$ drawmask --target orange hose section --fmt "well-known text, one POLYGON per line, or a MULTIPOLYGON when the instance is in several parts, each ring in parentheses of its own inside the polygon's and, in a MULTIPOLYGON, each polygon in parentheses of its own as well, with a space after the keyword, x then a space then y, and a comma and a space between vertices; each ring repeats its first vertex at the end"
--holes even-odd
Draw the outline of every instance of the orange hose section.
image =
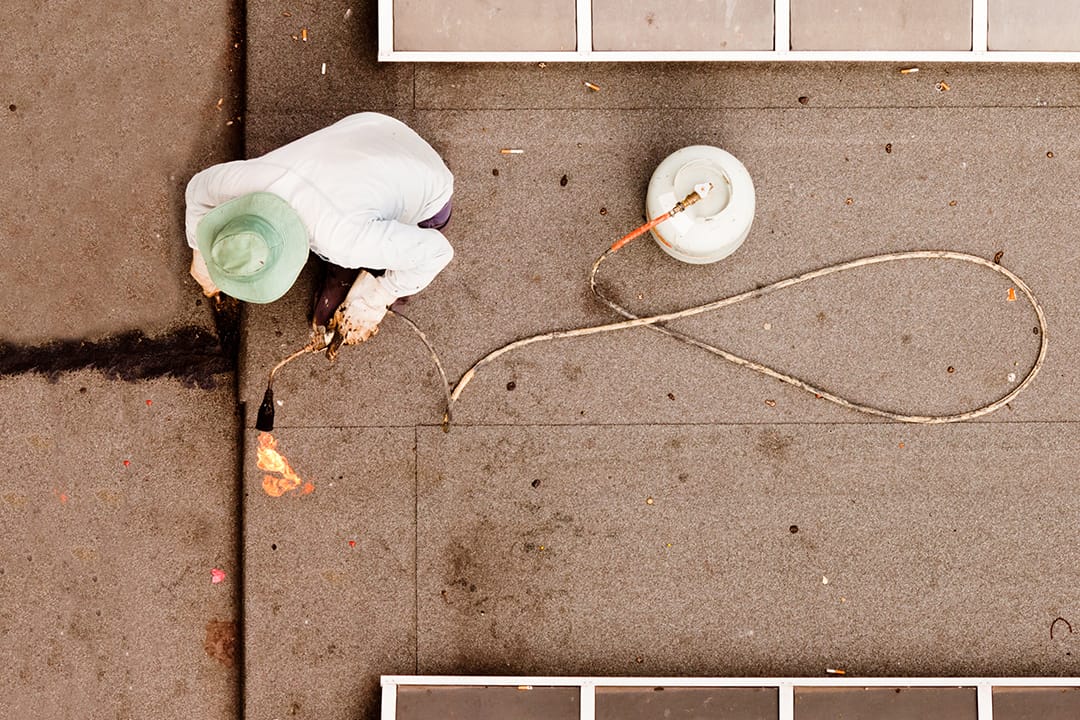
MULTIPOLYGON (((672 212, 670 211, 644 224, 622 237, 611 246, 610 251, 614 252, 618 250, 630 241, 668 219, 672 216, 672 212)), ((664 245, 671 247, 669 243, 657 236, 664 245)))

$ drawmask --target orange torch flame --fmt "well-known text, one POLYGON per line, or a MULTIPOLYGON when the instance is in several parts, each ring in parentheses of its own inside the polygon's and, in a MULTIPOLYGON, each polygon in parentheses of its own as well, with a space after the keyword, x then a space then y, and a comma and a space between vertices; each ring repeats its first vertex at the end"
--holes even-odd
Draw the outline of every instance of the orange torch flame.
POLYGON ((310 494, 314 489, 314 485, 309 482, 304 482, 291 467, 287 460, 277 450, 277 440, 269 433, 261 433, 258 439, 257 460, 257 467, 269 473, 278 473, 281 477, 268 474, 263 477, 263 490, 272 497, 279 497, 288 492, 299 489, 301 494, 310 494))

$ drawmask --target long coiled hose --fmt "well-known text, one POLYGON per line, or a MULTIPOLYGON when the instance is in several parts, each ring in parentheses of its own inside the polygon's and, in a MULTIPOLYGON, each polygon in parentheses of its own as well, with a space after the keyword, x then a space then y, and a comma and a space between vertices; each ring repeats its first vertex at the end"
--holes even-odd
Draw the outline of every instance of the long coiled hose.
POLYGON ((809 392, 820 398, 852 410, 905 423, 932 424, 951 423, 974 419, 994 412, 1010 402, 1032 382, 1044 364, 1048 342, 1047 324, 1044 312, 1035 295, 1021 278, 1000 264, 977 256, 945 250, 922 250, 879 254, 829 266, 785 279, 756 289, 704 304, 673 312, 644 317, 635 315, 603 293, 596 282, 600 266, 623 245, 657 223, 653 221, 621 239, 597 258, 590 271, 589 279, 591 291, 601 302, 626 319, 619 322, 583 328, 545 333, 515 341, 488 354, 467 370, 450 393, 443 421, 443 428, 448 430, 453 406, 479 369, 506 353, 532 344, 641 327, 645 327, 701 349, 735 364, 758 372, 809 392), (972 263, 989 269, 1008 278, 1033 307, 1037 317, 1040 333, 1040 345, 1036 361, 1023 379, 1005 395, 990 403, 965 412, 943 415, 918 415, 896 412, 849 400, 803 380, 754 361, 739 356, 668 327, 663 323, 711 312, 766 295, 776 291, 829 275, 877 264, 912 260, 943 260, 972 263))

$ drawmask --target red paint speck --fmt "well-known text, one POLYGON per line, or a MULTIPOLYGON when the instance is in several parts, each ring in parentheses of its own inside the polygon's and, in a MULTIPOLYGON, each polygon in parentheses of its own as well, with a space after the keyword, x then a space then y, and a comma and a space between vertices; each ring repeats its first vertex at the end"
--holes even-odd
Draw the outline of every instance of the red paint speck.
POLYGON ((354 540, 349 540, 348 543, 350 547, 355 547, 356 545, 356 541, 354 540))
POLYGON ((151 399, 147 399, 146 402, 147 407, 152 406, 153 401, 151 399))
POLYGON ((211 584, 218 584, 224 581, 226 574, 224 571, 217 568, 211 568, 211 584))
POLYGON ((123 465, 126 467, 130 466, 130 460, 126 460, 126 458, 123 462, 123 465))

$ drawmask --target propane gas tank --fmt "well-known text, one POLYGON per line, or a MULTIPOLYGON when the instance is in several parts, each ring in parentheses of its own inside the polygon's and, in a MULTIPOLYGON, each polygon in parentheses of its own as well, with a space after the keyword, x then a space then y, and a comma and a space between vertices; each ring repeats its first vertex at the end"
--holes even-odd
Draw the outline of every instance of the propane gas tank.
POLYGON ((673 257, 686 263, 701 264, 712 263, 727 257, 739 247, 748 235, 755 214, 755 192, 751 178, 744 165, 730 153, 714 146, 696 145, 678 150, 663 160, 653 173, 647 190, 646 203, 647 217, 654 218, 666 212, 701 184, 712 183, 713 189, 700 201, 655 227, 652 232, 654 238, 663 250, 673 257))

